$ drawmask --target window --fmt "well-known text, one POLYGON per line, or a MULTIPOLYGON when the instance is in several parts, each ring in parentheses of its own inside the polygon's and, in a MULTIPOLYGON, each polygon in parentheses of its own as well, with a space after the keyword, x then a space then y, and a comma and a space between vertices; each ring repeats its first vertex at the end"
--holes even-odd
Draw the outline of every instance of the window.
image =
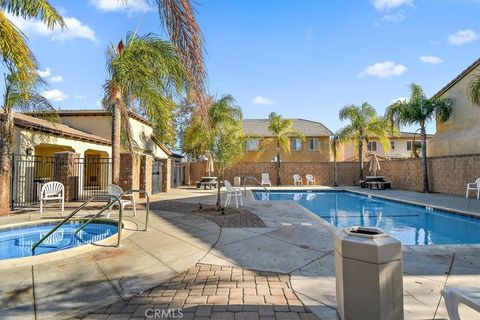
POLYGON ((259 148, 259 139, 247 139, 247 147, 246 145, 247 151, 257 151, 259 148))
POLYGON ((391 140, 390 141, 390 146, 391 150, 395 150, 395 141, 391 140))
POLYGON ((367 145, 368 152, 369 151, 377 151, 377 142, 375 141, 369 141, 367 145))
POLYGON ((309 141, 309 150, 312 151, 318 151, 319 149, 319 142, 318 138, 310 138, 309 141))
POLYGON ((302 143, 301 139, 297 138, 292 138, 292 150, 294 151, 298 151, 302 150, 302 143))
MULTIPOLYGON (((422 145, 422 142, 420 141, 415 141, 415 148, 416 150, 421 149, 422 145)), ((413 141, 407 141, 407 151, 412 151, 412 147, 413 141)))

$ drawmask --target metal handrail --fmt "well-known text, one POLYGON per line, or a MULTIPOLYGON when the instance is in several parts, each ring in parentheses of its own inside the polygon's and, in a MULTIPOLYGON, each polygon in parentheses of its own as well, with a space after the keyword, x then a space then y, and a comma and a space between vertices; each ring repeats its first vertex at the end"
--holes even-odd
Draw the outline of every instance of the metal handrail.
POLYGON ((137 192, 145 195, 147 199, 146 206, 146 212, 145 223, 145 227, 144 231, 147 231, 148 229, 149 213, 150 199, 149 195, 145 190, 135 189, 130 189, 125 191, 124 190, 124 194, 131 194, 137 192))
POLYGON ((264 189, 266 190, 266 192, 270 193, 270 190, 268 189, 262 184, 253 176, 246 176, 244 179, 244 192, 246 195, 246 190, 247 180, 253 180, 264 189))
MULTIPOLYGON (((114 195, 97 195, 92 197, 82 204, 81 206, 76 209, 68 216, 61 222, 51 230, 37 242, 32 246, 32 254, 36 248, 57 230, 70 219, 81 210, 89 203, 95 199, 101 198, 105 199, 106 198, 110 198, 110 199, 106 206, 103 207, 100 212, 101 213, 109 207, 116 201, 119 203, 119 211, 118 230, 118 234, 117 247, 120 246, 122 229, 123 225, 122 221, 123 219, 123 210, 121 204, 120 198, 114 195)), ((96 214, 94 218, 98 216, 100 214, 96 214)), ((93 218, 88 221, 90 222, 93 218)))

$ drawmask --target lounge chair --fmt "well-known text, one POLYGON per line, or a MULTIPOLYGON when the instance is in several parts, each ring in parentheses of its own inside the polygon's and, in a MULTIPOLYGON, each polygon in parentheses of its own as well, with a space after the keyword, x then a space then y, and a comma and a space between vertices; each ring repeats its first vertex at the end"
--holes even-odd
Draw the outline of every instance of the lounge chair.
POLYGON ((261 178, 261 185, 266 186, 266 185, 271 186, 271 183, 269 177, 269 173, 262 173, 261 178))
POLYGON ((40 213, 44 212, 43 211, 44 201, 45 203, 48 201, 54 200, 58 200, 60 205, 61 210, 63 213, 64 209, 64 185, 61 183, 56 181, 52 181, 46 183, 42 186, 39 200, 40 204, 40 213))
MULTIPOLYGON (((126 206, 131 204, 133 207, 133 211, 135 217, 136 215, 136 210, 135 197, 133 193, 128 194, 124 194, 124 192, 120 186, 114 184, 110 184, 107 188, 107 193, 110 195, 114 195, 120 198, 121 205, 123 210, 126 206), (121 199, 125 197, 130 199, 121 199)), ((107 214, 107 218, 109 217, 112 209, 116 202, 110 206, 107 214)))
POLYGON ((243 199, 242 195, 241 188, 237 187, 232 187, 231 183, 227 180, 224 180, 224 184, 227 190, 227 194, 225 203, 225 207, 226 207, 230 204, 232 196, 233 197, 235 197, 236 204, 236 208, 238 208, 238 198, 240 198, 240 205, 243 206, 243 199))
POLYGON ((476 191, 477 193, 477 199, 479 199, 480 197, 480 178, 478 178, 475 182, 471 183, 467 183, 466 196, 467 199, 469 195, 469 191, 476 191))
POLYGON ((445 303, 450 320, 460 320, 460 316, 458 310, 459 304, 462 303, 480 313, 480 288, 472 288, 466 287, 462 288, 449 286, 446 286, 442 291, 442 296, 444 297, 445 303))
POLYGON ((306 177, 307 185, 315 185, 315 179, 313 175, 309 174, 307 174, 306 177))
POLYGON ((293 182, 295 186, 303 185, 303 181, 300 175, 296 174, 294 174, 293 177, 293 182))

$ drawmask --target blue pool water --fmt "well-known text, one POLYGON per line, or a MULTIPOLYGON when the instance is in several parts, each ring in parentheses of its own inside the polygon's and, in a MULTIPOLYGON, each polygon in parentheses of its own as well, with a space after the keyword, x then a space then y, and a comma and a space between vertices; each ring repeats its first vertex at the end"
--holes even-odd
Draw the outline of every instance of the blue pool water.
POLYGON ((254 195, 257 200, 273 201, 280 200, 293 200, 304 207, 333 225, 340 228, 356 226, 378 227, 398 239, 405 245, 459 244, 480 244, 480 219, 434 210, 428 210, 422 207, 376 198, 371 198, 349 192, 331 192, 273 191, 269 193, 254 190, 254 195))
POLYGON ((117 225, 107 223, 95 222, 90 224, 76 235, 74 233, 77 229, 83 225, 83 221, 72 221, 66 223, 45 240, 41 245, 36 248, 34 253, 32 253, 31 247, 54 227, 57 223, 48 223, 37 225, 31 225, 6 229, 0 229, 0 259, 5 259, 25 257, 58 251, 102 240, 117 233, 117 225))

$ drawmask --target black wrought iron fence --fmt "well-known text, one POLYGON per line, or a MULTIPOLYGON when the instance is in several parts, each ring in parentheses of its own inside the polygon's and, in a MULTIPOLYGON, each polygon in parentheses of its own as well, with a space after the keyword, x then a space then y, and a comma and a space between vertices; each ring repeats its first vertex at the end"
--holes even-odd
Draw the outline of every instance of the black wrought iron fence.
POLYGON ((84 158, 78 158, 74 160, 75 184, 75 191, 74 200, 86 200, 95 195, 107 194, 107 188, 111 181, 111 158, 100 158, 86 157, 84 158))

